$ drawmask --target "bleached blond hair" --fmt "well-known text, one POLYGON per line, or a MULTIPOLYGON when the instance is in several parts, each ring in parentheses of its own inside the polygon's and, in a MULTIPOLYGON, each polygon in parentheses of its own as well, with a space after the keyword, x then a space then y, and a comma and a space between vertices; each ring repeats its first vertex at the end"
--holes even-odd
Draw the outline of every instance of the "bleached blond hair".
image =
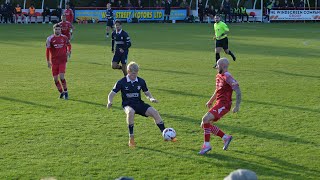
POLYGON ((139 70, 139 65, 135 62, 130 62, 127 66, 127 71, 134 72, 138 72, 139 70))

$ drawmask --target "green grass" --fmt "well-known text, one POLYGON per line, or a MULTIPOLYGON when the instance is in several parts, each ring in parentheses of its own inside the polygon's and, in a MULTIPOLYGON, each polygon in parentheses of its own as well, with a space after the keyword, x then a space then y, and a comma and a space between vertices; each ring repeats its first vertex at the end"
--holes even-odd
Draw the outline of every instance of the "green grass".
POLYGON ((121 108, 121 95, 116 96, 113 109, 106 110, 107 96, 114 84, 122 75, 120 71, 112 70, 110 66, 112 55, 109 41, 104 39, 104 25, 76 25, 72 56, 67 69, 66 77, 69 87, 70 101, 57 100, 58 95, 45 59, 45 38, 53 32, 50 25, 0 25, 0 60, 1 66, 0 79, 0 179, 38 179, 51 176, 61 179, 113 179, 120 176, 128 176, 140 179, 222 179, 235 169, 242 168, 254 170, 260 179, 318 179, 320 172, 320 142, 319 137, 320 101, 320 53, 319 24, 282 24, 232 24, 229 43, 231 49, 237 56, 237 62, 231 62, 230 71, 239 82, 243 96, 240 112, 236 114, 229 113, 216 124, 224 131, 235 137, 227 152, 222 150, 222 140, 216 137, 212 138, 213 150, 206 156, 197 155, 203 140, 203 132, 199 126, 202 117, 206 112, 205 104, 213 92, 216 72, 211 68, 214 62, 212 27, 206 24, 124 24, 124 29, 130 34, 133 44, 128 58, 139 63, 141 68, 139 75, 146 80, 150 91, 161 103, 152 105, 159 111, 168 127, 174 127, 177 132, 178 143, 163 142, 158 129, 151 120, 140 116, 135 117, 135 137, 138 146, 134 149, 127 148, 128 134, 124 113, 121 108))

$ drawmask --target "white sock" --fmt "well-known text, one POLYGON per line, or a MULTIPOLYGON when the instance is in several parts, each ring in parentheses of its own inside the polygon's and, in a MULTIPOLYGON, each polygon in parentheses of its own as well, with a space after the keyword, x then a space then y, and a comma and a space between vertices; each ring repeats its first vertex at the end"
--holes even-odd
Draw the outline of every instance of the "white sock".
POLYGON ((210 146, 210 142, 204 142, 204 144, 206 147, 210 146))
POLYGON ((224 140, 226 140, 228 137, 229 136, 225 134, 222 138, 224 140))

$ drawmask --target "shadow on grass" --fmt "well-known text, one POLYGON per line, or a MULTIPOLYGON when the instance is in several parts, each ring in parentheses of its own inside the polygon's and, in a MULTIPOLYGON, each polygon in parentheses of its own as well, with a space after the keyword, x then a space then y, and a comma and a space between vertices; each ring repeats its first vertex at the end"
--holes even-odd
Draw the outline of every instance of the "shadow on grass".
POLYGON ((256 154, 254 153, 250 153, 242 151, 235 150, 235 152, 239 153, 240 154, 244 154, 254 156, 256 157, 265 159, 274 163, 274 166, 276 166, 287 171, 292 171, 297 172, 301 174, 305 174, 309 176, 318 176, 320 173, 320 171, 318 170, 311 169, 300 165, 291 163, 280 159, 279 158, 271 157, 263 155, 256 154))
POLYGON ((171 70, 159 69, 145 68, 141 68, 141 70, 150 71, 157 72, 161 72, 173 74, 184 75, 191 75, 200 76, 207 77, 209 76, 193 73, 192 73, 184 71, 171 70))
POLYGON ((272 72, 280 74, 289 75, 289 76, 302 77, 315 78, 320 80, 320 76, 312 75, 299 74, 287 72, 276 70, 271 70, 272 72))
POLYGON ((265 176, 271 176, 272 178, 277 177, 281 180, 284 176, 285 177, 289 179, 303 179, 310 178, 311 175, 314 178, 318 177, 319 173, 315 172, 305 172, 304 169, 308 169, 306 167, 302 166, 298 166, 294 164, 292 164, 282 160, 273 162, 274 164, 269 163, 264 165, 259 162, 259 159, 255 162, 239 158, 235 158, 230 156, 225 155, 216 153, 217 154, 209 154, 205 155, 206 157, 220 161, 225 163, 227 164, 223 166, 232 169, 237 169, 241 168, 250 169, 256 172, 258 176, 258 177, 262 175, 265 176), (288 167, 283 167, 286 166, 288 167))
MULTIPOLYGON (((94 102, 84 100, 74 99, 69 99, 69 101, 72 101, 86 104, 91 105, 92 105, 105 108, 106 109, 107 109, 107 105, 106 107, 107 104, 105 104, 94 102)), ((123 110, 121 107, 113 106, 111 107, 114 109, 123 110)))
POLYGON ((42 107, 47 108, 52 108, 52 106, 45 105, 29 101, 22 100, 13 98, 0 96, 0 99, 8 101, 20 103, 30 105, 42 107))
MULTIPOLYGON (((307 108, 298 106, 283 105, 274 103, 264 102, 252 100, 242 100, 242 102, 255 104, 264 105, 275 107, 279 107, 287 109, 302 111, 308 111, 314 113, 320 113, 320 110, 316 109, 307 108)), ((166 89, 156 88, 157 90, 166 92, 172 94, 176 95, 185 96, 197 97, 209 99, 210 97, 210 95, 207 96, 199 94, 195 94, 183 91, 174 90, 170 89, 166 89)))

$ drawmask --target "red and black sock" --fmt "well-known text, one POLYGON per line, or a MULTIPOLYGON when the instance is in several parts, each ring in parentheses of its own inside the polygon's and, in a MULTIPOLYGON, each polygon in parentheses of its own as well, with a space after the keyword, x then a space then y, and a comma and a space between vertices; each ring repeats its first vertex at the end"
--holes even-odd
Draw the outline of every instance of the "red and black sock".
POLYGON ((61 81, 64 91, 67 92, 67 83, 65 79, 61 79, 61 81))
POLYGON ((62 87, 60 81, 55 81, 55 84, 59 92, 62 93, 63 92, 62 87))

